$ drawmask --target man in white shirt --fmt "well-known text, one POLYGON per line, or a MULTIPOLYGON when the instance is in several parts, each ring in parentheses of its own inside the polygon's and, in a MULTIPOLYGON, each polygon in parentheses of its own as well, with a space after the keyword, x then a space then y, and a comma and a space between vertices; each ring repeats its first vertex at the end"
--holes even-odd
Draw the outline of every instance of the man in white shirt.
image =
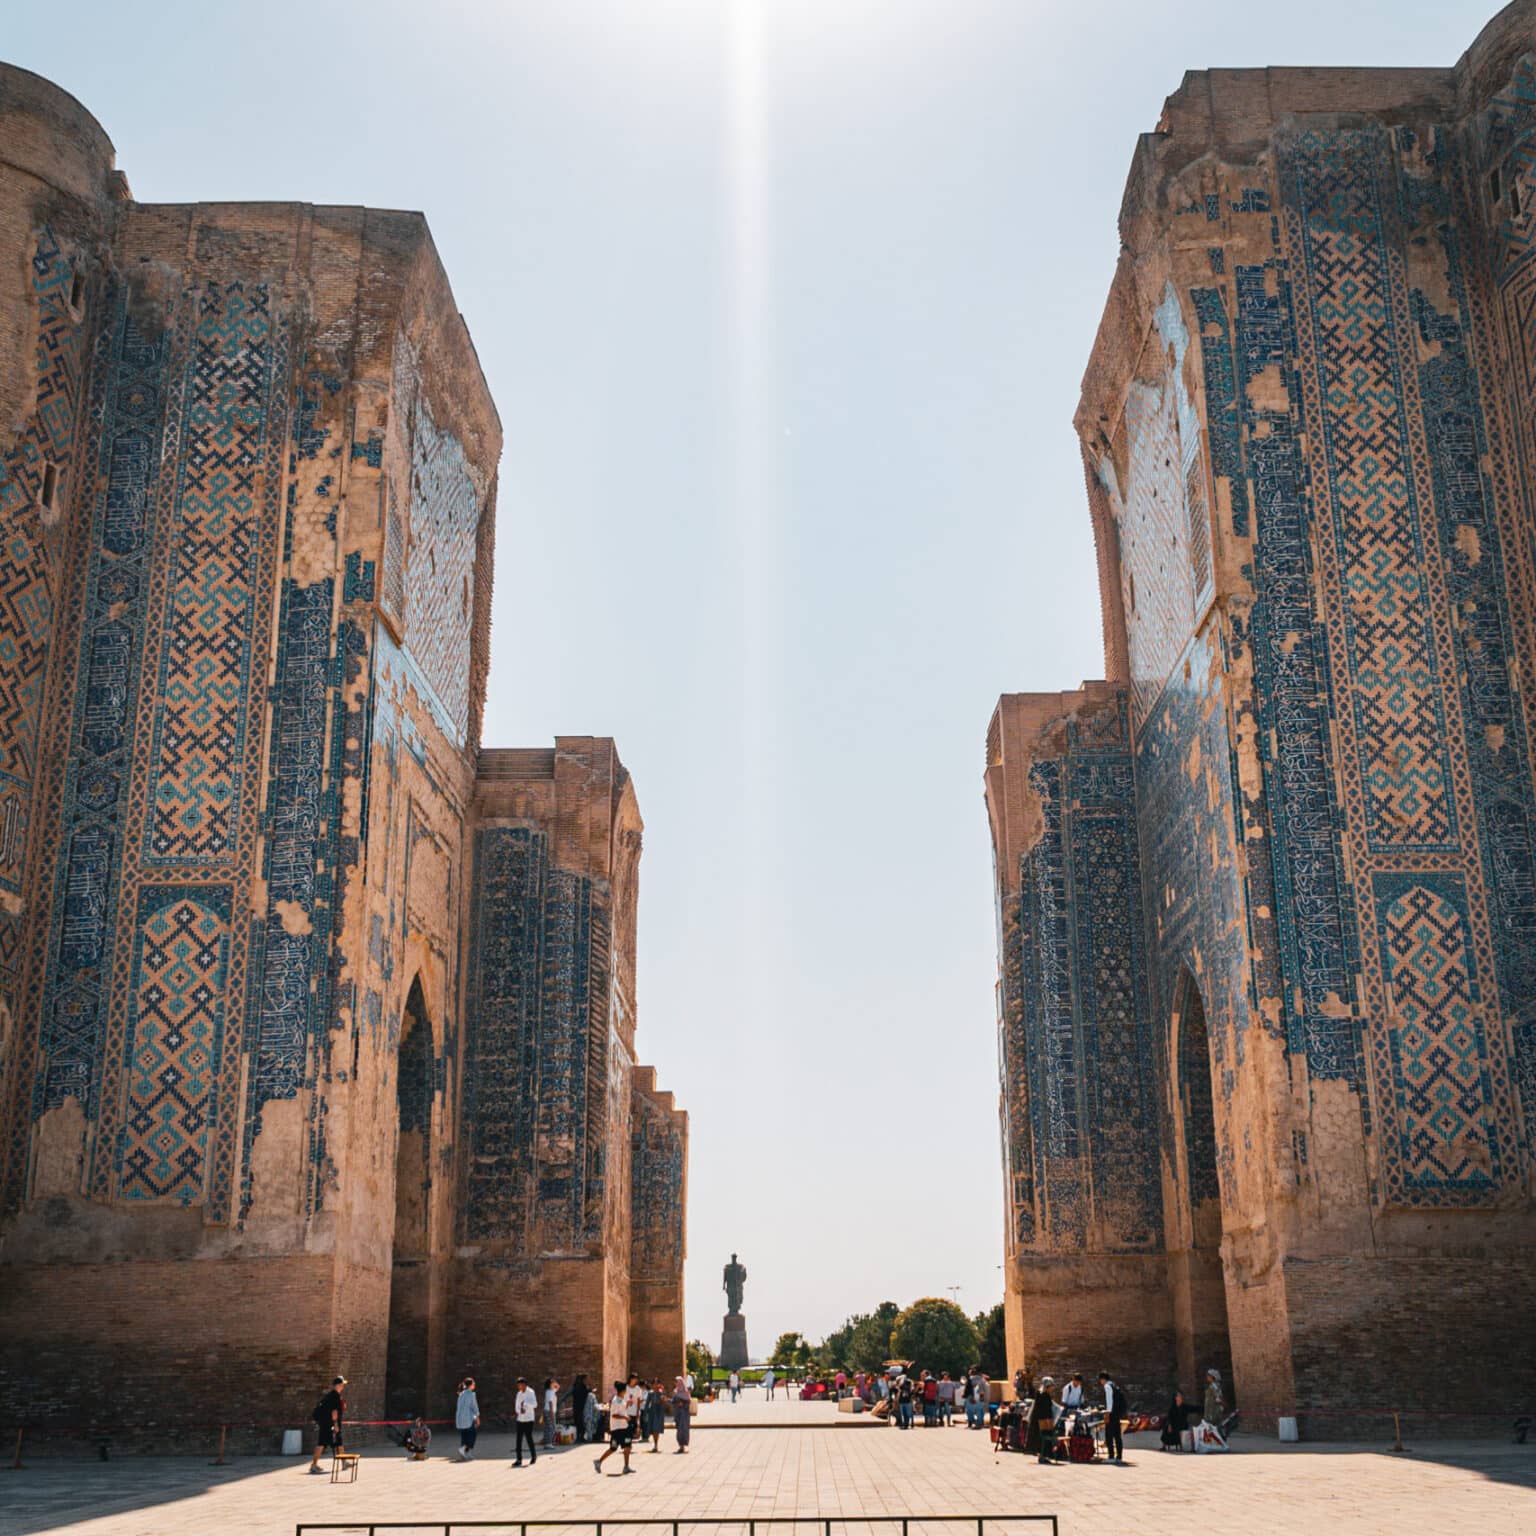
POLYGON ((1111 1461, 1122 1462, 1124 1458, 1122 1434, 1122 1422, 1125 1415, 1125 1405, 1122 1391, 1105 1372, 1100 1372, 1099 1379, 1104 1396, 1105 1411, 1104 1430, 1104 1441, 1106 1456, 1111 1461))
POLYGON ((1075 1372, 1061 1392, 1059 1418, 1063 1418, 1069 1413, 1077 1413, 1083 1407, 1083 1384, 1081 1374, 1075 1372))
POLYGON ((762 1384, 765 1389, 767 1401, 773 1401, 776 1376, 771 1366, 763 1375, 762 1384))
POLYGON ((537 1410, 537 1397, 525 1378, 519 1377, 514 1402, 515 1458, 513 1465, 520 1468, 523 1464, 522 1454, 525 1441, 530 1455, 530 1465, 536 1464, 537 1456, 534 1438, 534 1426, 537 1410))
POLYGON ((740 1374, 734 1370, 729 1374, 728 1385, 732 1404, 739 1400, 740 1383, 740 1374))
POLYGON ((609 1445, 602 1455, 594 1461, 594 1469, 600 1473, 603 1464, 616 1449, 622 1452, 624 1474, 631 1473, 630 1461, 632 1432, 632 1400, 625 1383, 616 1380, 613 1385, 613 1394, 608 1405, 608 1415, 609 1445))

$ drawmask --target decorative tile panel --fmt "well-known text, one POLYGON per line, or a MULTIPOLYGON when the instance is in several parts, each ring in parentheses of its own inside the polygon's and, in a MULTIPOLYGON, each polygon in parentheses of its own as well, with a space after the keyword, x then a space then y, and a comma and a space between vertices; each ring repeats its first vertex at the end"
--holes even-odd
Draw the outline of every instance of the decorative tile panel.
POLYGON ((185 1204, 202 1203, 221 1054, 225 1047, 225 1015, 231 928, 230 888, 147 887, 141 896, 131 1012, 128 1092, 119 1157, 119 1192, 124 1199, 185 1204))
POLYGON ((49 226, 41 228, 30 256, 31 288, 37 307, 35 358, 35 406, 11 448, 0 454, 0 889, 21 895, 37 753, 42 693, 55 601, 40 504, 47 465, 54 465, 59 504, 66 502, 80 391, 83 347, 80 328, 68 305, 76 264, 49 226))
POLYGON ((258 545, 274 541, 276 528, 266 527, 258 484, 266 449, 273 342, 269 294, 263 284, 211 284, 203 296, 191 350, 177 494, 174 571, 161 643, 151 813, 146 828, 145 862, 218 863, 231 857, 242 788, 254 612, 259 593, 258 545))

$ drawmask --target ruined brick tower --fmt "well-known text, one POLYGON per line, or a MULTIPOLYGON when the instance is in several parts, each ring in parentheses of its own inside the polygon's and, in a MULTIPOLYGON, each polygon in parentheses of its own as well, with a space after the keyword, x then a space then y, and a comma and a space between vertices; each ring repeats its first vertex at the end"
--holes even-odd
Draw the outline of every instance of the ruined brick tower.
POLYGON ((1189 74, 1136 154, 1119 221, 1123 250, 1077 412, 1099 559, 1108 679, 1067 694, 1006 695, 987 736, 986 795, 997 859, 1010 1364, 1113 1370, 1137 1392, 1162 1395, 1214 1364, 1229 1372, 1250 1423, 1296 1413, 1312 1435, 1380 1427, 1382 1411, 1444 1409, 1445 1386, 1476 1361, 1497 1373, 1503 1403, 1536 1398, 1536 787, 1528 678, 1536 677, 1536 330, 1536 2, 1503 10, 1454 68, 1217 70, 1189 74))
POLYGON ((292 1421, 335 1369, 347 1371, 357 1412, 439 1410, 466 1366, 507 1397, 516 1371, 609 1378, 628 1366, 631 1311, 657 1369, 680 1369, 685 1121, 634 1060, 634 961, 640 822, 633 788, 609 740, 563 737, 551 753, 482 753, 499 421, 424 222, 418 214, 292 204, 142 205, 132 201, 100 126, 68 95, 25 71, 0 67, 0 1180, 0 1412, 12 1423, 292 1421), (556 1333, 534 1295, 581 1297, 556 1333))

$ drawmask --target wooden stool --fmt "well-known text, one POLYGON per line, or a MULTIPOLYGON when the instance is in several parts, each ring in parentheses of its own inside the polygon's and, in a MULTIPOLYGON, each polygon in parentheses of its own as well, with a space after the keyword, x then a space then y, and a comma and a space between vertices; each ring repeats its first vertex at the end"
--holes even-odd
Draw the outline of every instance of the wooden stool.
POLYGON ((356 1482, 358 1473, 359 1453, 349 1453, 339 1450, 333 1456, 331 1472, 331 1480, 333 1484, 341 1482, 356 1482), (348 1475, 343 1478, 344 1470, 348 1475))

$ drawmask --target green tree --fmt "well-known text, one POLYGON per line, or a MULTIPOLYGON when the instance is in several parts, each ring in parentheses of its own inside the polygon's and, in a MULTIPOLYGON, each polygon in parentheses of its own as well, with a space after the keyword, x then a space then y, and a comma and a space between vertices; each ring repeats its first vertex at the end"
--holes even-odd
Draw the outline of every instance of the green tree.
POLYGON ((855 1317, 849 1319, 839 1328, 828 1334, 815 1351, 818 1363, 824 1371, 851 1370, 848 1354, 850 1344, 857 1324, 863 1318, 855 1317))
POLYGON ((701 1386, 709 1381, 715 1358, 708 1346, 699 1341, 689 1341, 686 1346, 685 1354, 687 1371, 693 1374, 697 1383, 701 1386))
POLYGON ((975 1361, 978 1344, 976 1329, 960 1308, 950 1300, 930 1297, 919 1299, 899 1315, 892 1330, 891 1341, 893 1354, 899 1358, 914 1361, 918 1369, 959 1374, 975 1361))
POLYGON ((854 1325, 846 1351, 847 1363, 845 1368, 867 1371, 879 1371, 892 1356, 892 1331, 901 1309, 893 1302, 883 1300, 872 1314, 866 1314, 851 1320, 854 1325))
POLYGON ((805 1368, 812 1358, 812 1350, 802 1334, 798 1332, 787 1332, 780 1335, 774 1346, 769 1363, 805 1368))
POLYGON ((973 1321, 978 1340, 977 1358, 983 1371, 991 1378, 1003 1378, 1007 1376, 1005 1304, 1000 1301, 990 1309, 978 1313, 973 1321))

